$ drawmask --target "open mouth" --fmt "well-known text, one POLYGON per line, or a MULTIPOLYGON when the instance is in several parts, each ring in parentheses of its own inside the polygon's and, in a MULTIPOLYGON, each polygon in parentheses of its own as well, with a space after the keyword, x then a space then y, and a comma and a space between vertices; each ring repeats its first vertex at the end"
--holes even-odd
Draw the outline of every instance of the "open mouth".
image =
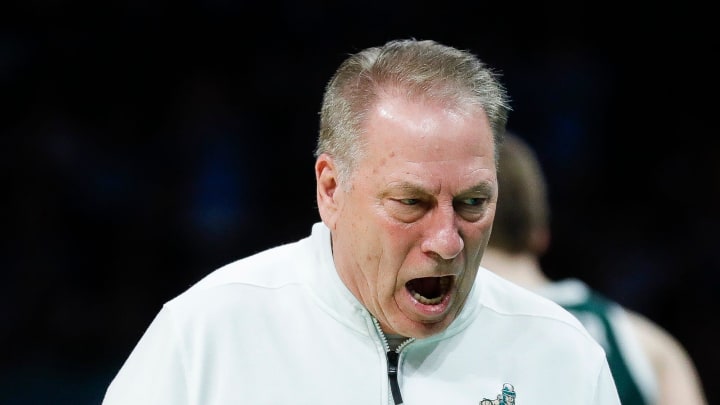
POLYGON ((451 289, 453 281, 453 276, 444 276, 440 277, 427 277, 414 279, 407 282, 406 287, 412 296, 419 302, 426 305, 435 305, 441 303, 444 297, 451 289))

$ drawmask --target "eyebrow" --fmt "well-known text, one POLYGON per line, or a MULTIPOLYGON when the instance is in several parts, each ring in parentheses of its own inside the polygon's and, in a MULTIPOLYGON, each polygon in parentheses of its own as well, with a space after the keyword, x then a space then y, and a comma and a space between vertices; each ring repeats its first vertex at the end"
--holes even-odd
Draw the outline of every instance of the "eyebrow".
MULTIPOLYGON (((435 194, 425 187, 409 182, 404 181, 397 184, 393 184, 389 187, 390 189, 383 192, 382 197, 389 195, 391 191, 402 191, 410 193, 417 193, 429 195, 435 194)), ((484 182, 463 190, 456 194, 456 196, 460 196, 470 194, 485 194, 490 195, 494 194, 491 184, 484 182)))
POLYGON ((494 194, 493 188, 489 182, 484 182, 469 188, 460 192, 459 195, 470 194, 475 193, 486 194, 490 195, 494 194))

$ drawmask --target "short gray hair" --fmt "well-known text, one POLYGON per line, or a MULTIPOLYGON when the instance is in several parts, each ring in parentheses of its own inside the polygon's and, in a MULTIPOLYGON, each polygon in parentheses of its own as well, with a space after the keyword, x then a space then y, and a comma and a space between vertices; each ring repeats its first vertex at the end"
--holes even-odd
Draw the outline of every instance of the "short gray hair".
POLYGON ((338 68, 326 86, 320 113, 320 128, 314 157, 327 152, 338 164, 338 177, 341 182, 349 178, 362 154, 361 128, 368 113, 380 96, 388 91, 397 90, 404 92, 408 98, 422 98, 438 100, 457 106, 479 105, 487 115, 493 134, 496 158, 505 130, 508 114, 511 109, 505 88, 500 82, 497 74, 471 53, 430 40, 405 39, 391 41, 379 47, 372 47, 350 55, 338 68))

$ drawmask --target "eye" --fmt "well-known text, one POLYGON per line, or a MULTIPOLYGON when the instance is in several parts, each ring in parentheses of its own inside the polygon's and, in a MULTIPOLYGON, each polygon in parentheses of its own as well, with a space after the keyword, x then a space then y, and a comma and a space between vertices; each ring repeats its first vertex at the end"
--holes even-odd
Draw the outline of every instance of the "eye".
POLYGON ((456 200, 454 204, 455 211, 464 219, 472 222, 480 220, 484 215, 487 206, 488 198, 482 197, 467 197, 456 200))
POLYGON ((483 204, 485 200, 484 198, 474 197, 471 197, 460 200, 461 203, 468 206, 478 206, 483 204))
POLYGON ((420 219, 428 209, 426 201, 420 198, 391 198, 386 200, 385 207, 388 213, 393 217, 401 222, 410 223, 420 219))

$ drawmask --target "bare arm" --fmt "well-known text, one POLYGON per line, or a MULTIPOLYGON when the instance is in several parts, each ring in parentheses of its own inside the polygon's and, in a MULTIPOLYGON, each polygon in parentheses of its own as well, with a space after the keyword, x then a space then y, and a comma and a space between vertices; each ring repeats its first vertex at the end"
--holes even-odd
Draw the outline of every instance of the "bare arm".
POLYGON ((628 315, 637 332, 637 335, 647 352, 657 376, 659 392, 659 405, 685 404, 690 405, 707 405, 707 403, 700 378, 690 356, 677 339, 668 332, 639 313, 628 311, 628 315))

